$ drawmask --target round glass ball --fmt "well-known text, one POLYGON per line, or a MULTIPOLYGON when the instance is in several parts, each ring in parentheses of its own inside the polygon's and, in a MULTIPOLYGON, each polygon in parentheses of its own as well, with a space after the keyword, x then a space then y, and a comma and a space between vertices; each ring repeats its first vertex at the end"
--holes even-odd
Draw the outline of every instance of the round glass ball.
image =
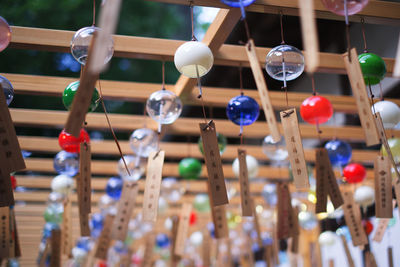
POLYGON ((210 210, 210 205, 209 198, 207 194, 197 194, 194 199, 193 204, 194 207, 197 211, 202 212, 209 212, 210 210))
POLYGON ((265 68, 268 74, 273 78, 277 80, 284 81, 286 78, 286 81, 294 80, 302 74, 304 70, 304 57, 301 51, 295 47, 288 45, 285 44, 272 48, 266 57, 266 63, 265 68))
POLYGON ((78 153, 80 150, 80 143, 84 142, 89 143, 90 143, 90 138, 87 132, 83 128, 80 130, 80 134, 78 138, 68 133, 63 130, 62 131, 59 135, 58 139, 60 147, 64 150, 68 152, 74 153, 78 153))
POLYGON ((105 192, 106 190, 107 195, 115 200, 119 200, 121 195, 123 185, 123 181, 121 178, 117 177, 111 177, 108 181, 106 187, 105 192))
POLYGON ((300 113, 303 120, 311 124, 322 124, 328 121, 332 117, 333 113, 333 108, 330 102, 327 98, 318 95, 314 95, 304 100, 300 108, 300 113))
POLYGON ((367 173, 365 167, 361 165, 356 163, 351 163, 353 164, 348 164, 343 170, 343 175, 346 181, 347 182, 353 184, 362 182, 365 178, 367 173))
POLYGON ((62 174, 53 178, 51 183, 51 187, 52 191, 59 193, 65 196, 66 195, 70 194, 72 191, 74 183, 74 180, 70 177, 66 175, 62 174))
POLYGON ((235 7, 237 8, 242 6, 244 7, 248 6, 256 1, 254 0, 221 0, 221 2, 231 7, 235 7))
MULTIPOLYGON (((258 174, 259 170, 259 166, 258 162, 256 158, 250 155, 246 155, 246 162, 248 174, 248 178, 256 178, 258 174)), ((233 162, 232 167, 233 173, 234 173, 236 177, 239 177, 240 167, 238 158, 236 158, 233 162)))
POLYGON ((352 155, 352 149, 350 145, 346 142, 341 140, 331 140, 325 144, 325 149, 327 150, 330 161, 332 165, 337 166, 342 166, 347 164, 350 162, 352 155))
POLYGON ((363 53, 358 56, 358 58, 366 85, 372 85, 379 84, 381 80, 385 78, 386 72, 386 65, 382 58, 379 56, 375 54, 371 53, 363 53))
POLYGON ((161 196, 168 200, 169 201, 174 203, 180 200, 182 196, 185 192, 185 188, 181 186, 179 182, 175 178, 171 177, 167 177, 162 180, 161 187, 161 196))
MULTIPOLYGON (((218 146, 220 154, 221 155, 222 155, 226 148, 227 144, 227 138, 223 135, 219 133, 216 133, 217 136, 218 146)), ((200 152, 204 155, 204 151, 203 144, 201 136, 198 141, 198 144, 200 152)))
POLYGON ((6 100, 7 105, 8 105, 12 102, 14 95, 14 91, 13 87, 11 83, 8 79, 3 76, 0 75, 0 83, 3 88, 3 92, 6 100))
POLYGON ((286 144, 284 139, 283 136, 279 142, 274 141, 272 136, 270 135, 269 135, 264 138, 262 145, 262 148, 263 152, 270 160, 275 161, 282 161, 286 160, 288 156, 288 152, 286 148, 286 144))
MULTIPOLYGON (((341 16, 345 16, 345 10, 344 1, 342 0, 321 0, 324 6, 330 11, 336 14, 341 16)), ((368 0, 347 0, 347 10, 348 15, 353 15, 359 12, 368 4, 368 0)))
POLYGON ((195 179, 197 179, 200 175, 202 170, 202 166, 200 161, 194 158, 185 158, 180 161, 179 166, 179 173, 182 178, 190 180, 195 179))
POLYGON ((129 140, 130 146, 133 152, 138 156, 147 158, 151 152, 157 151, 158 145, 158 134, 154 131, 150 129, 146 128, 139 128, 141 129, 136 129, 131 135, 129 140))
POLYGON ((256 121, 259 115, 259 106, 257 102, 252 98, 244 95, 240 95, 231 99, 228 104, 226 109, 226 113, 229 120, 238 125, 243 126, 250 125, 256 121))
POLYGON ((380 115, 385 129, 391 129, 395 128, 398 123, 399 125, 400 119, 400 107, 395 103, 390 101, 384 100, 374 103, 373 107, 371 107, 373 114, 378 111, 380 115))
POLYGON ((7 22, 4 18, 0 16, 0 52, 4 50, 9 44, 11 40, 11 28, 7 22))
MULTIPOLYGON (((89 46, 93 37, 94 33, 100 30, 98 27, 92 26, 82 28, 75 33, 71 41, 71 54, 80 64, 85 65, 88 56, 89 46)), ((114 52, 114 42, 111 36, 106 40, 107 49, 107 53, 104 64, 108 63, 112 57, 114 52)))
POLYGON ((144 164, 141 159, 136 156, 129 155, 125 155, 124 157, 126 165, 127 165, 130 175, 128 173, 125 166, 124 162, 122 158, 118 161, 117 170, 119 175, 123 180, 128 181, 136 181, 140 179, 144 173, 145 172, 145 168, 144 164))
POLYGON ((180 98, 172 92, 167 90, 160 90, 151 94, 147 100, 146 107, 147 112, 151 118, 161 124, 170 124, 174 122, 180 116, 183 107, 180 98))
MULTIPOLYGON (((80 81, 77 81, 70 83, 64 90, 62 97, 62 101, 64 105, 67 110, 70 110, 73 100, 78 89, 80 84, 80 81)), ((100 98, 98 90, 94 88, 88 111, 89 112, 94 112, 97 107, 99 102, 99 98, 100 98)))
POLYGON ((75 176, 79 171, 79 161, 77 153, 70 153, 63 150, 59 152, 58 152, 54 158, 53 165, 57 173, 67 175, 71 177, 75 176))
POLYGON ((46 222, 54 223, 59 224, 62 222, 63 218, 63 206, 60 202, 60 204, 52 204, 47 206, 44 212, 44 215, 43 215, 46 222))
POLYGON ((180 73, 190 78, 194 78, 201 77, 205 75, 209 72, 213 65, 214 59, 213 55, 209 47, 202 42, 194 41, 189 41, 181 45, 176 51, 174 57, 174 62, 177 69, 180 73))

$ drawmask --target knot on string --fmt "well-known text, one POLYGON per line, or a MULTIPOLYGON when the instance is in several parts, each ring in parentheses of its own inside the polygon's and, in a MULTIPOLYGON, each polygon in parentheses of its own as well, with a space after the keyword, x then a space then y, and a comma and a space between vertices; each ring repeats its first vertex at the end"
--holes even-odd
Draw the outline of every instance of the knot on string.
POLYGON ((210 128, 211 128, 211 123, 213 123, 213 120, 211 120, 201 129, 204 131, 210 128))
POLYGON ((161 151, 161 149, 159 149, 153 157, 153 160, 155 160, 158 156, 161 151))
POLYGON ((288 117, 295 112, 292 110, 289 111, 283 111, 283 116, 284 118, 288 117))

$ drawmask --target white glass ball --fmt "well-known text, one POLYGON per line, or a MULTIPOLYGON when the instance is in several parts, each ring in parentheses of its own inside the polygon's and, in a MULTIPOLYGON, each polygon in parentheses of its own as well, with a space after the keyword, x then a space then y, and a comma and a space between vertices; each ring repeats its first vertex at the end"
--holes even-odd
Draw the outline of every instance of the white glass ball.
POLYGON ((153 93, 150 96, 147 100, 146 107, 147 112, 151 118, 161 124, 170 124, 174 122, 180 115, 182 111, 182 103, 179 97, 172 92, 167 90, 161 90, 153 93))
POLYGON ((145 165, 143 161, 141 159, 131 155, 125 155, 124 157, 126 165, 127 165, 130 175, 128 173, 125 166, 124 162, 122 158, 118 161, 117 170, 120 177, 125 181, 136 181, 140 179, 143 175, 145 172, 145 165))
POLYGON ((197 231, 192 233, 189 239, 190 239, 190 243, 194 246, 198 246, 202 244, 203 238, 203 234, 199 231, 197 231))
POLYGON ((304 70, 304 57, 301 51, 295 47, 288 45, 284 44, 274 48, 267 54, 266 59, 266 64, 265 68, 268 74, 273 78, 277 80, 284 81, 284 72, 285 74, 286 81, 294 80, 302 74, 304 70))
POLYGON ((165 214, 169 207, 169 205, 165 198, 161 196, 159 197, 158 206, 158 213, 161 214, 165 214))
MULTIPOLYGON (((94 33, 100 30, 98 27, 92 26, 82 28, 75 33, 71 41, 71 54, 80 64, 85 65, 88 56, 89 46, 93 37, 94 33)), ((107 40, 106 46, 107 44, 107 55, 105 59, 105 64, 110 61, 113 55, 114 51, 114 42, 111 36, 107 40)))
POLYGON ((136 129, 131 135, 129 140, 130 146, 135 155, 142 157, 148 157, 150 153, 156 151, 158 147, 158 134, 154 131, 150 129, 146 128, 139 128, 141 129, 136 129))
POLYGON ((369 186, 360 186, 355 190, 354 197, 355 202, 361 206, 361 207, 365 208, 373 204, 375 200, 375 192, 373 188, 369 186))
POLYGON ((331 246, 335 244, 336 240, 336 234, 334 232, 330 231, 326 231, 322 233, 321 233, 318 239, 320 245, 323 246, 331 246))
MULTIPOLYGON (((259 167, 258 162, 256 158, 250 155, 246 155, 246 160, 248 172, 248 178, 253 178, 257 177, 259 169, 259 167)), ((236 158, 233 163, 232 166, 233 171, 236 177, 239 177, 239 160, 240 159, 236 158)))
POLYGON ((213 55, 209 47, 202 42, 194 41, 190 41, 183 44, 176 50, 174 58, 175 65, 178 71, 182 74, 190 78, 194 78, 201 77, 205 75, 209 72, 213 65, 214 59, 213 55))
POLYGON ((175 178, 171 177, 167 177, 162 180, 161 185, 161 196, 165 198, 167 200, 173 203, 174 203, 180 200, 182 196, 185 192, 185 188, 180 185, 180 184, 175 178))
POLYGON ((302 228, 306 230, 311 230, 315 228, 318 224, 318 220, 314 213, 307 211, 300 211, 298 215, 299 223, 302 228))
POLYGON ((375 112, 379 112, 385 129, 393 129, 400 121, 400 107, 396 104, 390 101, 389 101, 383 100, 385 101, 380 101, 375 103, 371 108, 373 113, 375 112))
POLYGON ((283 136, 279 142, 274 141, 272 136, 270 135, 269 135, 264 138, 262 146, 263 153, 271 160, 274 161, 283 161, 287 159, 288 157, 288 152, 286 148, 286 144, 284 139, 283 136))
POLYGON ((66 175, 59 175, 55 177, 54 177, 51 183, 51 187, 52 191, 65 195, 68 195, 72 191, 74 183, 74 180, 70 177, 66 175))
POLYGON ((88 254, 88 252, 87 251, 83 249, 78 247, 74 247, 72 250, 72 256, 75 262, 79 264, 83 263, 85 260, 88 254))
POLYGON ((117 201, 106 194, 105 194, 101 196, 98 202, 98 206, 101 212, 106 213, 108 213, 108 211, 116 207, 117 201))

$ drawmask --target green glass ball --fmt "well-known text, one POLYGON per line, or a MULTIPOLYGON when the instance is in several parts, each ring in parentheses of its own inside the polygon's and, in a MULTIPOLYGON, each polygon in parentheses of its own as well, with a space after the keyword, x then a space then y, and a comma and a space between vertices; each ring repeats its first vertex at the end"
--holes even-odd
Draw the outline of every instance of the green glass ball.
POLYGON ((200 176, 202 169, 202 165, 200 161, 194 158, 185 158, 180 161, 179 166, 179 173, 182 178, 190 180, 192 179, 196 179, 200 176))
MULTIPOLYGON (((227 143, 227 139, 224 135, 217 133, 218 148, 219 148, 220 155, 222 155, 226 149, 227 143)), ((198 141, 198 144, 200 152, 204 155, 204 151, 203 144, 201 136, 198 141)))
POLYGON ((63 216, 63 206, 59 204, 54 204, 47 206, 46 210, 44 212, 44 218, 46 222, 52 223, 59 224, 62 222, 63 216))
POLYGON ((358 56, 358 58, 364 78, 366 85, 374 85, 379 83, 384 77, 386 73, 386 65, 382 58, 375 54, 371 53, 363 53, 358 56))
MULTIPOLYGON (((63 103, 67 110, 69 110, 70 109, 75 95, 79 87, 80 82, 79 81, 75 81, 75 82, 70 83, 65 89, 63 93, 62 98, 63 103)), ((100 96, 99 95, 98 91, 95 87, 93 93, 88 112, 92 112, 97 108, 99 101, 100 96)))

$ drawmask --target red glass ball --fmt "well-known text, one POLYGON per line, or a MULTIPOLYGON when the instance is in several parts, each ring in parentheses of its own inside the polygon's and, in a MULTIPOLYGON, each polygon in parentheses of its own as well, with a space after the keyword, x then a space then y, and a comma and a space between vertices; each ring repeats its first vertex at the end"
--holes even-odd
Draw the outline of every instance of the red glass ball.
POLYGON ((58 139, 60 147, 64 150, 68 152, 74 153, 78 153, 80 150, 80 143, 85 142, 90 143, 90 138, 87 132, 83 129, 81 129, 80 134, 78 138, 68 133, 64 130, 59 134, 59 138, 58 139))
POLYGON ((304 100, 300 108, 300 113, 303 120, 311 124, 321 124, 327 122, 331 118, 333 114, 333 110, 332 105, 329 100, 324 97, 316 95, 317 96, 312 96, 304 100))
POLYGON ((197 215, 193 210, 190 215, 189 221, 189 225, 191 226, 195 224, 196 224, 197 220, 197 215))
POLYGON ((361 182, 365 179, 366 175, 366 171, 365 167, 361 165, 356 163, 354 163, 347 165, 343 170, 343 175, 345 179, 348 183, 357 183, 361 182))
POLYGON ((99 261, 97 264, 98 267, 107 267, 107 262, 105 261, 99 261))
POLYGON ((368 235, 372 232, 374 228, 372 223, 368 220, 363 220, 363 226, 366 233, 368 235))
POLYGON ((12 175, 10 176, 11 180, 11 184, 14 191, 15 190, 17 186, 17 181, 14 175, 12 175))

